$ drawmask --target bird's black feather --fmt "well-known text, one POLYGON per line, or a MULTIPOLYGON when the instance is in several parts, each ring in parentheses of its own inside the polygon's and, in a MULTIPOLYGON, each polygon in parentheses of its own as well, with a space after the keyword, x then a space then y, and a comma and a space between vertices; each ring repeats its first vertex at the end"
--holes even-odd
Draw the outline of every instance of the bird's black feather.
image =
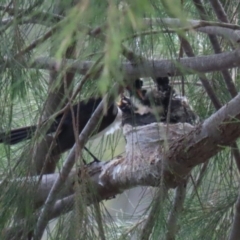
MULTIPOLYGON (((52 155, 54 155, 62 153, 69 149, 74 145, 75 141, 72 113, 69 108, 66 113, 62 113, 55 117, 54 121, 48 128, 46 134, 55 133, 59 125, 64 114, 65 114, 59 133, 56 138, 56 144, 52 151, 52 155)), ((91 98, 86 101, 82 101, 77 104, 73 105, 73 112, 76 124, 79 135, 87 123, 93 113, 101 101, 101 98, 91 98)), ((10 145, 18 143, 24 140, 31 139, 34 135, 38 126, 34 125, 11 130, 8 132, 0 133, 0 143, 4 143, 10 145)), ((115 103, 109 106, 106 113, 102 116, 92 134, 93 135, 102 131, 106 128, 113 123, 118 113, 118 109, 115 103)), ((46 124, 47 120, 43 123, 46 124)))

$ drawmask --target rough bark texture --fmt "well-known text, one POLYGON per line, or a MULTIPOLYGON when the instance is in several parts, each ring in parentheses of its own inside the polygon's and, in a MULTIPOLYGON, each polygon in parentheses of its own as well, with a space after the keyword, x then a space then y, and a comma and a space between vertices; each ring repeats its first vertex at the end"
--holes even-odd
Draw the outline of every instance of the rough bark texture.
POLYGON ((126 155, 124 161, 123 166, 117 165, 119 166, 115 167, 110 171, 103 168, 103 170, 100 176, 100 182, 105 182, 105 178, 111 178, 113 184, 122 184, 123 188, 140 185, 145 186, 151 185, 152 186, 157 186, 161 178, 162 171, 165 164, 162 162, 164 153, 168 151, 168 148, 172 141, 177 139, 190 131, 194 128, 192 125, 179 123, 180 124, 173 124, 169 125, 160 123, 154 123, 144 126, 135 128, 127 124, 124 128, 124 135, 126 139, 126 155))

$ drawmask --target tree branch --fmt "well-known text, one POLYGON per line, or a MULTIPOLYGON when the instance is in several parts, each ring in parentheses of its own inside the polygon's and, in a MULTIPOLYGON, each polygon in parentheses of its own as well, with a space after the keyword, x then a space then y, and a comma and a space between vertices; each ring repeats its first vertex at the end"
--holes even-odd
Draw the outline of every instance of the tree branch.
POLYGON ((186 189, 187 181, 182 181, 184 182, 180 183, 178 187, 176 188, 175 193, 173 206, 171 212, 170 212, 168 217, 167 224, 166 240, 171 240, 176 238, 176 235, 178 230, 178 226, 177 222, 181 213, 183 208, 184 202, 186 195, 186 189))
MULTIPOLYGON (((160 76, 165 76, 169 75, 174 76, 181 76, 183 71, 185 75, 186 74, 194 74, 197 72, 201 73, 205 73, 215 71, 219 71, 223 69, 234 68, 240 66, 240 50, 238 49, 233 51, 216 54, 195 57, 189 58, 184 58, 173 60, 148 60, 139 63, 133 66, 131 63, 127 62, 123 63, 122 66, 123 77, 127 79, 134 80, 141 77, 160 76)), ((40 57, 35 59, 29 64, 19 61, 19 67, 26 68, 44 69, 51 70, 57 70, 61 68, 62 64, 62 60, 57 60, 53 58, 44 57, 40 57)), ((89 69, 95 63, 91 61, 81 61, 68 59, 65 62, 66 71, 75 72, 82 74, 86 74, 89 69)), ((10 68, 12 67, 12 60, 5 58, 5 61, 0 61, 5 67, 10 68)))
MULTIPOLYGON (((128 189, 138 186, 158 186, 159 180, 163 177, 166 184, 169 188, 174 188, 189 174, 193 167, 197 165, 205 162, 225 148, 222 146, 230 146, 240 135, 240 93, 236 97, 209 118, 202 124, 194 128, 191 124, 171 124, 169 130, 166 124, 159 123, 155 123, 144 126, 133 128, 128 125, 124 128, 124 134, 127 140, 126 151, 126 157, 120 156, 110 161, 97 163, 87 166, 87 171, 97 190, 100 195, 100 199, 105 199, 128 189), (168 140, 168 152, 163 156, 161 142, 168 140)), ((43 178, 40 184, 37 197, 43 196, 41 188, 46 190, 46 183, 50 184, 47 191, 49 191, 52 183, 50 181, 43 178)), ((43 193, 46 197, 47 192, 43 193)))
POLYGON ((184 21, 179 20, 181 19, 173 18, 146 18, 145 17, 144 22, 147 26, 159 25, 163 25, 167 27, 171 27, 178 28, 189 26, 193 29, 195 29, 205 27, 219 27, 226 28, 234 30, 240 30, 240 26, 236 24, 225 23, 221 22, 208 21, 202 20, 189 19, 185 19, 184 21))
POLYGON ((236 209, 233 222, 231 231, 230 232, 229 240, 238 240, 240 235, 240 230, 239 226, 240 222, 240 195, 239 195, 236 203, 236 207, 235 207, 236 209))

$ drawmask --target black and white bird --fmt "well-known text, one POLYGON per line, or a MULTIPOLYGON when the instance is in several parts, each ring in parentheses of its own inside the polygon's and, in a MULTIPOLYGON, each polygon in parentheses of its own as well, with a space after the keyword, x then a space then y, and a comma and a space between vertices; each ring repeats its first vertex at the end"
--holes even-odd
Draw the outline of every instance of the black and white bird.
MULTIPOLYGON (((75 120, 77 126, 73 127, 73 120, 71 112, 69 108, 65 114, 61 126, 60 123, 64 114, 63 112, 55 117, 53 122, 48 128, 46 132, 47 136, 49 134, 55 133, 60 125, 60 128, 60 129, 56 137, 56 143, 51 152, 51 156, 55 156, 63 153, 68 150, 73 146, 75 142, 74 129, 78 129, 78 134, 80 134, 88 122, 91 117, 93 113, 100 103, 103 98, 91 98, 86 101, 82 101, 72 106, 75 120)), ((91 136, 91 139, 96 138, 103 134, 110 134, 121 126, 122 112, 119 108, 116 103, 111 103, 107 108, 106 112, 101 117, 98 122, 98 123, 91 136)), ((33 125, 20 128, 14 129, 8 132, 0 133, 0 143, 11 145, 16 144, 24 140, 31 139, 34 135, 38 127, 37 125, 33 125)), ((46 122, 45 120, 43 124, 46 122)))
POLYGON ((131 98, 124 96, 121 99, 119 106, 121 108, 122 112, 122 125, 123 127, 126 123, 127 124, 134 126, 142 126, 147 125, 154 122, 158 122, 158 119, 157 119, 155 114, 152 113, 150 108, 147 106, 142 105, 140 104, 136 104, 132 102, 131 98))
POLYGON ((145 89, 142 89, 143 84, 140 79, 135 79, 135 91, 133 90, 129 91, 130 97, 123 97, 121 101, 121 108, 124 109, 123 114, 123 124, 129 124, 137 126, 151 124, 149 123, 158 122, 168 123, 172 124, 181 122, 182 123, 189 123, 193 125, 197 122, 198 118, 192 109, 188 102, 186 97, 178 96, 175 91, 170 84, 168 77, 154 79, 158 87, 149 90, 145 89))
POLYGON ((129 124, 135 126, 141 126, 149 124, 154 122, 158 122, 162 121, 159 118, 159 113, 163 112, 162 102, 158 102, 158 100, 157 96, 153 100, 151 97, 151 101, 148 97, 148 93, 147 90, 142 88, 143 84, 143 83, 140 79, 136 79, 133 85, 126 88, 129 94, 129 96, 130 97, 122 96, 119 106, 121 108, 122 112, 122 125, 129 124), (153 103, 152 100, 157 102, 153 103))
POLYGON ((164 114, 163 118, 166 118, 163 120, 169 123, 188 123, 192 125, 195 125, 199 120, 199 118, 193 110, 187 98, 188 97, 178 95, 175 90, 170 84, 169 78, 167 77, 161 77, 154 79, 157 84, 158 91, 163 97, 162 103, 164 108, 164 114))

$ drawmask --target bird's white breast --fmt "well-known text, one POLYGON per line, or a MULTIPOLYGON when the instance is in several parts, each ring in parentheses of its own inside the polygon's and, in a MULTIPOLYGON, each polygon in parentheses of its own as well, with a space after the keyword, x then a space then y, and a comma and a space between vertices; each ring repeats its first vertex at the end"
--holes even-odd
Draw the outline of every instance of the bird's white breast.
POLYGON ((122 120, 122 112, 120 108, 117 108, 118 111, 115 119, 112 124, 111 124, 106 128, 100 132, 92 136, 90 139, 93 140, 103 135, 107 135, 112 134, 117 130, 120 128, 122 120))

